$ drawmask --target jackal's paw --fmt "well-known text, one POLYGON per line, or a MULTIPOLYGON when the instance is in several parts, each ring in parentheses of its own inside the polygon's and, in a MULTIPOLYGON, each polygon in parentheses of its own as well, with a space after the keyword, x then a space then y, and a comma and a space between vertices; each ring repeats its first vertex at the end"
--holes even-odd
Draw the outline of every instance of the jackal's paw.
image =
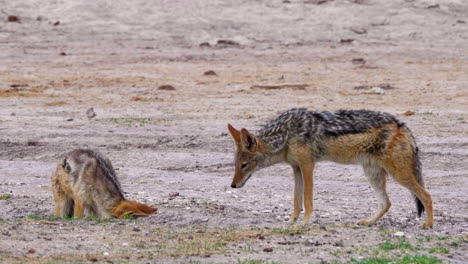
POLYGON ((421 227, 425 229, 432 228, 433 224, 432 223, 424 222, 422 224, 421 222, 421 227))
POLYGON ((369 226, 375 224, 373 223, 375 222, 364 219, 361 219, 363 220, 360 220, 356 223, 359 225, 364 225, 369 226))
POLYGON ((297 217, 289 217, 291 218, 287 221, 288 223, 289 224, 293 224, 297 221, 297 217))

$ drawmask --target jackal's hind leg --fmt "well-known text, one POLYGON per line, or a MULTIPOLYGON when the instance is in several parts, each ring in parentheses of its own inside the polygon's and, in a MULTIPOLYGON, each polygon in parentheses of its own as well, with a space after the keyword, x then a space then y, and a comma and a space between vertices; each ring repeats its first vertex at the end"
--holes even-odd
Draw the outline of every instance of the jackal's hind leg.
POLYGON ((432 199, 430 194, 417 182, 416 177, 409 172, 406 177, 402 172, 399 176, 396 172, 394 176, 393 174, 395 180, 403 186, 410 190, 422 203, 426 212, 426 221, 420 224, 424 228, 431 228, 433 225, 433 214, 432 199))
POLYGON ((294 209, 292 214, 288 222, 292 223, 296 222, 299 215, 302 209, 303 205, 303 181, 301 171, 299 167, 297 166, 293 166, 294 182, 294 209))
POLYGON ((376 212, 369 218, 358 221, 358 224, 365 225, 372 225, 379 219, 390 209, 391 203, 386 192, 386 177, 387 173, 384 169, 376 164, 366 164, 362 167, 364 168, 364 172, 373 190, 377 197, 378 201, 378 208, 376 212))
POLYGON ((412 192, 418 199, 423 206, 426 213, 426 221, 420 224, 424 228, 429 228, 433 226, 433 208, 431 195, 426 191, 422 182, 422 175, 420 180, 415 173, 416 172, 414 164, 417 162, 417 158, 416 154, 402 151, 398 152, 399 153, 392 152, 388 155, 384 161, 383 165, 388 172, 395 180, 397 182, 412 192))

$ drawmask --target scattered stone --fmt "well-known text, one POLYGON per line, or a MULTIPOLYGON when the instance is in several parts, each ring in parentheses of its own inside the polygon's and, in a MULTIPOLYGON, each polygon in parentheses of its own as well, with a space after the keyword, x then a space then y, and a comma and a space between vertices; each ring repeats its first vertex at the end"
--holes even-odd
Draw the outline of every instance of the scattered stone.
POLYGON ((379 89, 380 89, 383 90, 391 90, 396 89, 395 87, 389 84, 381 84, 377 85, 361 85, 353 87, 354 90, 374 90, 381 91, 379 89), (377 89, 375 88, 380 88, 378 89, 377 89))
POLYGON ((12 116, 16 116, 16 113, 13 112, 9 115, 12 116))
POLYGON ((425 8, 429 9, 440 8, 440 5, 438 4, 431 4, 433 5, 429 5, 425 8))
POLYGON ((62 56, 66 56, 68 55, 64 52, 60 52, 59 55, 62 56))
POLYGON ((384 89, 383 89, 379 87, 373 87, 371 90, 373 93, 381 95, 384 95, 385 93, 384 89))
POLYGON ((65 120, 69 122, 75 120, 73 118, 69 118, 65 120))
POLYGON ((126 242, 123 242, 122 245, 123 246, 127 246, 130 245, 126 242))
POLYGON ((325 4, 325 3, 333 1, 334 0, 308 0, 303 3, 308 4, 313 4, 318 5, 325 4))
POLYGON ((319 246, 323 245, 323 244, 317 241, 313 241, 312 239, 307 239, 304 243, 305 246, 319 246))
POLYGON ((377 86, 384 90, 391 90, 395 89, 395 87, 389 84, 381 84, 377 86))
POLYGON ((405 235, 405 233, 400 231, 398 233, 397 231, 394 235, 394 236, 399 237, 404 237, 405 235))
POLYGON ((460 24, 464 24, 467 22, 463 20, 457 20, 456 23, 460 24))
POLYGON ((403 113, 403 115, 408 116, 414 115, 416 113, 412 111, 407 111, 403 113))
POLYGON ((215 46, 218 48, 236 48, 240 47, 240 44, 237 42, 230 40, 218 40, 215 46))
POLYGON ((204 72, 203 75, 208 76, 217 76, 216 72, 212 71, 214 70, 211 70, 204 72))
POLYGON ((341 38, 340 43, 345 44, 349 44, 355 41, 353 40, 355 39, 342 39, 341 38))
POLYGON ((60 21, 57 21, 53 23, 54 26, 58 26, 60 23, 60 21))
POLYGON ((272 213, 272 210, 264 210, 263 213, 272 213))
POLYGON ((368 31, 364 28, 358 27, 351 27, 350 30, 355 33, 358 34, 366 34, 367 32, 368 31))
POLYGON ((158 87, 158 90, 165 90, 169 91, 176 90, 173 86, 169 85, 162 85, 158 87))
POLYGON ((305 90, 306 86, 307 87, 309 86, 306 84, 284 84, 282 85, 255 85, 251 86, 251 89, 258 89, 273 90, 286 89, 301 90, 305 90))
POLYGON ((273 248, 269 247, 270 248, 265 248, 264 247, 263 252, 273 252, 273 248))
POLYGON ((94 111, 93 107, 89 108, 86 112, 86 114, 89 119, 93 118, 97 115, 96 114, 94 111))
POLYGON ((336 241, 333 245, 337 247, 343 247, 344 245, 343 241, 336 241))
POLYGON ((103 254, 104 256, 108 256, 111 255, 107 252, 104 252, 103 254))
POLYGON ((87 259, 92 262, 98 262, 98 259, 94 257, 92 258, 87 259))
POLYGON ((169 196, 169 200, 172 200, 181 195, 177 192, 172 192, 174 193, 170 193, 169 196))
POLYGON ((32 140, 28 140, 26 144, 28 146, 39 146, 39 142, 37 141, 32 140))
POLYGON ((30 85, 26 84, 11 84, 10 87, 13 88, 27 87, 30 85))
POLYGON ((212 256, 209 254, 202 254, 201 257, 206 258, 208 258, 212 256))
POLYGON ((199 44, 199 47, 210 47, 211 45, 207 42, 203 42, 199 44))
POLYGON ((366 63, 365 59, 361 58, 353 58, 352 60, 352 64, 358 65, 362 65, 366 63))
POLYGON ((354 90, 367 90, 371 88, 369 85, 361 85, 353 87, 354 90))
POLYGON ((27 254, 32 254, 36 253, 36 250, 32 249, 29 249, 27 252, 27 254))
POLYGON ((7 21, 10 22, 15 22, 20 23, 20 21, 19 17, 13 15, 9 15, 11 16, 8 16, 7 21))

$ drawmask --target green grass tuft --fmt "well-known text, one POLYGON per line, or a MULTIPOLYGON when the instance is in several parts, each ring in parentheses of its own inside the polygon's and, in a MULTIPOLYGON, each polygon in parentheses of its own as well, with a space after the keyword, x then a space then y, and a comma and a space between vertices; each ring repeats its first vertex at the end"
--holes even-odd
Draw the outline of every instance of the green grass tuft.
POLYGON ((386 258, 375 258, 365 259, 357 260, 353 258, 352 258, 350 262, 348 263, 365 264, 386 264, 391 262, 391 260, 386 258))
POLYGON ((415 255, 409 256, 411 255, 407 255, 402 258, 396 261, 395 264, 432 264, 443 263, 437 258, 432 256, 422 255, 415 255))
POLYGON ((415 250, 415 247, 410 244, 405 240, 403 239, 399 239, 399 240, 393 243, 390 241, 386 241, 380 245, 380 249, 388 251, 389 250, 400 249, 415 250))
POLYGON ((6 200, 12 197, 12 195, 7 193, 5 194, 0 194, 0 200, 6 200))
POLYGON ((145 118, 129 117, 125 118, 123 117, 121 118, 108 118, 96 119, 99 121, 104 123, 108 123, 126 126, 130 127, 135 125, 136 126, 142 126, 151 122, 151 119, 149 118, 145 118))
POLYGON ((31 215, 27 216, 27 219, 34 220, 44 220, 44 217, 39 216, 35 215, 31 215))
POLYGON ((291 225, 285 228, 271 228, 268 233, 272 234, 273 235, 302 235, 307 233, 310 231, 320 231, 320 229, 316 227, 306 226, 308 225, 303 225, 297 224, 299 225, 291 225))
POLYGON ((76 219, 74 216, 65 216, 64 219, 68 221, 72 221, 76 219))
POLYGON ((132 213, 126 212, 122 217, 122 219, 129 220, 134 220, 136 218, 132 213))
POLYGON ((449 250, 447 248, 439 246, 435 247, 433 247, 429 249, 429 253, 441 253, 448 254, 449 252, 449 250))
POLYGON ((454 241, 455 242, 451 242, 449 245, 453 247, 458 247, 459 245, 459 243, 454 241))
POLYGON ((381 258, 380 257, 367 259, 355 260, 357 259, 352 259, 347 263, 362 264, 385 264, 389 263, 402 264, 433 264, 442 263, 438 258, 430 256, 424 255, 407 255, 397 259, 381 258))

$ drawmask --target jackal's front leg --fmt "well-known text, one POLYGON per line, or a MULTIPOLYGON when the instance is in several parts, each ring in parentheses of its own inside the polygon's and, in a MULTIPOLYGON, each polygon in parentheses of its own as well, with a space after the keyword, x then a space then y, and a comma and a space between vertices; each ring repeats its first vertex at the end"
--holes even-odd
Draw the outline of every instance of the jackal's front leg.
POLYGON ((313 208, 313 170, 314 166, 311 162, 311 164, 303 164, 300 168, 303 182, 304 204, 305 209, 303 222, 304 224, 308 224, 310 219, 310 216, 312 212, 313 208))
POLYGON ((294 188, 294 209, 292 214, 288 222, 292 223, 296 222, 299 215, 302 209, 303 203, 303 183, 302 174, 299 166, 292 166, 293 170, 295 187, 294 188))
POLYGON ((55 201, 54 214, 56 217, 69 217, 73 215, 74 205, 73 200, 70 198, 65 196, 61 196, 61 197, 54 198, 55 201))

